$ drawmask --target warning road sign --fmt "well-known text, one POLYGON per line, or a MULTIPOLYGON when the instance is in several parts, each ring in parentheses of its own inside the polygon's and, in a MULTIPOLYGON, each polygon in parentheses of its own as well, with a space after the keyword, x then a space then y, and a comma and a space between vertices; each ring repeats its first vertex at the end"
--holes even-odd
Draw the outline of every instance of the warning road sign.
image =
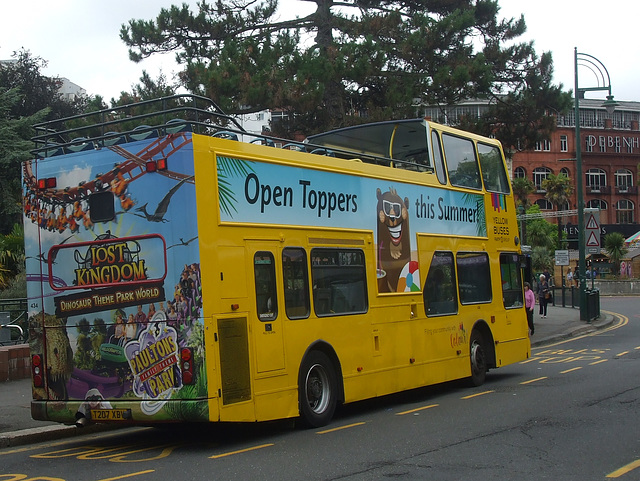
POLYGON ((599 210, 586 213, 585 233, 586 241, 586 251, 591 254, 596 254, 600 253, 600 239, 599 210))

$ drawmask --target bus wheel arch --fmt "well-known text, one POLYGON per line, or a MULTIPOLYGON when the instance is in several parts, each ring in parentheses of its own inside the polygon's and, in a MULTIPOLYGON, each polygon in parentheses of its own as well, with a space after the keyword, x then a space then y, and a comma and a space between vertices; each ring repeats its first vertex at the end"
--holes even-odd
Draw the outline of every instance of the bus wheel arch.
POLYGON ((490 329, 485 321, 479 320, 472 329, 469 341, 469 348, 471 375, 469 379, 472 386, 479 386, 483 384, 485 380, 487 371, 491 368, 496 368, 494 339, 490 329))
POLYGON ((335 352, 327 343, 319 342, 308 348, 300 364, 298 380, 299 412, 302 426, 315 428, 326 425, 331 421, 338 403, 344 400, 342 376, 339 361, 335 352))

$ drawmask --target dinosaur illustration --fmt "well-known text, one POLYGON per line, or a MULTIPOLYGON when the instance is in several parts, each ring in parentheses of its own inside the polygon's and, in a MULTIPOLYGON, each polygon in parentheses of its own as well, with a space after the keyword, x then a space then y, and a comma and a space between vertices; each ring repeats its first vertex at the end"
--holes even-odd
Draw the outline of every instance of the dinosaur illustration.
POLYGON ((46 380, 44 389, 33 388, 35 397, 40 399, 63 400, 67 398, 67 384, 73 370, 73 354, 66 328, 66 320, 48 314, 40 313, 29 319, 31 351, 37 353, 46 349, 45 366, 46 380), (46 333, 46 348, 42 346, 41 335, 36 334, 44 329, 46 333))
POLYGON ((184 183, 194 178, 193 176, 183 179, 170 189, 157 206, 153 214, 149 213, 146 208, 148 204, 147 203, 136 209, 136 212, 141 212, 145 215, 139 214, 133 214, 139 217, 144 218, 150 222, 169 222, 164 217, 168 210, 168 208, 171 198, 184 183))

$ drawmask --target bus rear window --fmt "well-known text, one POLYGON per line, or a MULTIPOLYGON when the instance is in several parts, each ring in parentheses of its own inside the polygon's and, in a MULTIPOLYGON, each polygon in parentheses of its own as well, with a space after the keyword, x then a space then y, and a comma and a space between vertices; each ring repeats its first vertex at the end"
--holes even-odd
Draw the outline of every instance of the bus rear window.
POLYGON ((361 250, 351 249, 326 249, 318 248, 311 251, 312 266, 313 296, 315 313, 318 317, 345 314, 365 313, 367 309, 368 303, 366 285, 364 254, 361 250))

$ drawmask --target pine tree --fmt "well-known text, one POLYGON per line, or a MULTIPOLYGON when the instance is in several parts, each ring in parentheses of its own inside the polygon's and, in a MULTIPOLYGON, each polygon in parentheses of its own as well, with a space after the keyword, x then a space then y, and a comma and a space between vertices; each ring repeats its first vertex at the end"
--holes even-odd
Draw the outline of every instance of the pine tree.
MULTIPOLYGON (((497 98, 501 94, 513 91, 510 108, 532 101, 525 87, 543 89, 550 88, 550 56, 538 61, 532 44, 514 41, 527 29, 523 18, 500 20, 498 2, 494 0, 342 0, 303 0, 317 5, 315 13, 289 20, 280 20, 277 15, 278 0, 218 0, 214 2, 199 2, 195 12, 186 4, 161 10, 155 20, 132 20, 121 28, 121 38, 130 48, 130 59, 137 61, 159 52, 173 52, 184 68, 180 74, 181 83, 191 92, 209 97, 229 113, 246 113, 279 108, 285 111, 289 122, 280 124, 278 134, 289 134, 301 130, 306 134, 362 122, 414 116, 416 102, 431 105, 451 105, 468 98, 497 98)), ((534 112, 527 107, 529 125, 541 125, 544 111, 534 112)), ((553 102, 544 106, 559 106, 553 102)))

